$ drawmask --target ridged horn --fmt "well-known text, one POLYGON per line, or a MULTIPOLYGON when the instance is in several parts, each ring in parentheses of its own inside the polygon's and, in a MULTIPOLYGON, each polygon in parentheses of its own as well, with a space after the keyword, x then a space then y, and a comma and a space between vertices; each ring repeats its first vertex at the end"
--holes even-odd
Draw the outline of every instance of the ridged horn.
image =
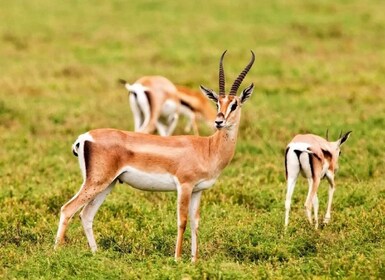
POLYGON ((219 94, 221 95, 225 95, 225 76, 223 66, 223 60, 225 55, 227 51, 228 50, 225 50, 222 55, 220 59, 219 70, 219 94))
POLYGON ((235 81, 234 82, 231 88, 229 95, 235 95, 238 89, 246 75, 252 66, 254 62, 255 58, 255 55, 253 51, 251 51, 252 55, 252 57, 249 63, 239 75, 235 81))

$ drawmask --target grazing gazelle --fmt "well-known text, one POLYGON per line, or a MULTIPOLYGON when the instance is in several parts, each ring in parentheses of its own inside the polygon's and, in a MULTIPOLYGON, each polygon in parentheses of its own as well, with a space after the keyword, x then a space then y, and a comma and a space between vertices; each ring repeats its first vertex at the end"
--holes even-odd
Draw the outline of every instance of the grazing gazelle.
POLYGON ((225 80, 222 62, 225 54, 221 56, 219 67, 219 95, 212 90, 201 86, 202 91, 217 104, 218 111, 215 123, 217 130, 212 136, 206 137, 188 135, 163 137, 156 135, 129 132, 113 129, 96 129, 80 135, 73 145, 73 151, 78 157, 84 181, 79 191, 75 196, 62 206, 55 247, 64 241, 66 229, 71 218, 80 208, 84 207, 80 214, 83 227, 91 250, 96 251, 97 247, 94 237, 92 227, 95 214, 102 203, 117 181, 125 182, 135 188, 148 191, 177 191, 177 223, 178 229, 175 253, 175 260, 181 257, 182 241, 186 226, 188 214, 190 218, 191 230, 191 243, 192 261, 196 261, 198 255, 197 236, 199 217, 199 208, 202 191, 209 188, 214 184, 221 172, 229 163, 233 157, 235 149, 241 113, 241 107, 250 96, 254 86, 253 84, 243 90, 240 96, 236 96, 237 90, 254 62, 255 57, 252 51, 252 57, 250 61, 234 82, 228 95, 225 94, 225 80))
POLYGON ((285 203, 285 228, 287 228, 289 221, 289 215, 291 203, 291 199, 299 173, 301 172, 304 177, 307 178, 309 187, 308 193, 305 204, 306 215, 311 225, 313 223, 312 216, 312 204, 314 209, 314 214, 315 228, 318 229, 318 198, 317 193, 318 187, 322 178, 326 177, 329 183, 328 200, 326 213, 323 221, 325 225, 330 221, 332 201, 335 188, 334 176, 338 168, 338 161, 340 153, 340 146, 349 138, 351 131, 350 131, 341 136, 337 141, 331 142, 319 136, 311 134, 303 134, 296 135, 288 145, 285 154, 285 162, 287 186, 287 191, 285 203))
POLYGON ((185 128, 185 132, 190 132, 191 128, 192 128, 195 135, 199 134, 197 123, 196 121, 200 119, 205 121, 210 128, 214 128, 214 121, 216 117, 216 112, 212 105, 209 102, 209 101, 202 93, 183 86, 176 85, 178 92, 177 94, 181 101, 181 114, 188 118, 188 122, 185 128))
POLYGON ((216 112, 213 107, 209 104, 207 99, 199 92, 180 86, 176 86, 169 80, 162 76, 144 76, 131 85, 121 78, 120 81, 129 92, 129 99, 131 108, 134 118, 135 132, 153 133, 156 129, 161 136, 168 136, 172 134, 176 126, 180 114, 188 118, 188 123, 185 129, 187 133, 193 128, 194 134, 199 135, 196 123, 196 118, 201 118, 213 122, 216 116, 216 112), (161 120, 163 118, 165 122, 161 120))
POLYGON ((176 126, 179 116, 181 103, 179 98, 177 95, 177 89, 173 83, 166 78, 161 76, 145 76, 138 79, 135 83, 131 85, 121 78, 120 81, 126 88, 129 92, 129 100, 131 109, 134 116, 134 132, 153 133, 156 129, 161 136, 168 136, 172 134, 176 126), (165 118, 166 124, 162 123, 160 120, 161 116, 165 118))

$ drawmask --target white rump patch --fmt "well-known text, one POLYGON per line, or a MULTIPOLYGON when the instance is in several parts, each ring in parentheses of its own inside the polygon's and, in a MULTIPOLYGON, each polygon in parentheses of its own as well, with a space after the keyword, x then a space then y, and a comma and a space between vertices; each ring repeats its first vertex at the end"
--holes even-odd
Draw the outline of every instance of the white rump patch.
POLYGON ((297 150, 305 152, 309 152, 308 148, 312 146, 308 143, 302 142, 293 142, 291 143, 287 146, 293 150, 297 150))
POLYGON ((131 85, 127 83, 126 82, 125 86, 128 91, 138 93, 142 93, 147 90, 148 90, 148 88, 139 83, 135 83, 131 85))

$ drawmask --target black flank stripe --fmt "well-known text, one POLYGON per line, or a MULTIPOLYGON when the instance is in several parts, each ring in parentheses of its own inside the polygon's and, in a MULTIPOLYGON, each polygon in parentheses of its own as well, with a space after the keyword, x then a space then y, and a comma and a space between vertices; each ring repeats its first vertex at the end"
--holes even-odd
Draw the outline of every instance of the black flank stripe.
POLYGON ((289 146, 287 149, 286 147, 285 156, 285 168, 286 180, 288 176, 287 159, 287 155, 289 150, 289 146))
POLYGON ((191 104, 188 103, 182 100, 180 101, 182 102, 180 102, 182 106, 184 106, 188 108, 193 112, 196 112, 195 108, 192 107, 191 104))
POLYGON ((91 156, 91 147, 92 143, 89 141, 85 141, 84 144, 84 155, 85 165, 86 173, 87 175, 88 168, 90 164, 91 156))

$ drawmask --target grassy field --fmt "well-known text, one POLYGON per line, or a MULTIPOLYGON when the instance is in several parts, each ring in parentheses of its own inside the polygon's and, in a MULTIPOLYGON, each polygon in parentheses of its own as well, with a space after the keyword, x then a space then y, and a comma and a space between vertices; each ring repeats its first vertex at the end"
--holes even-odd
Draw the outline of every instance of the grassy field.
MULTIPOLYGON (((294 1, 216 1, 47 1, 0 1, 0 278, 7 279, 266 279, 338 278, 363 279, 385 278, 385 164, 385 31, 384 3, 380 1, 294 1), (176 194, 140 192, 125 185, 117 185, 96 216, 94 230, 100 250, 95 255, 91 254, 78 217, 72 221, 68 234, 68 244, 57 251, 52 251, 61 206, 77 192, 82 182, 77 160, 71 153, 71 145, 78 135, 92 128, 109 127, 132 130, 133 124, 126 91, 116 82, 120 77, 132 81, 143 75, 161 74, 175 82, 195 88, 202 84, 217 90, 218 58, 226 48, 225 67, 228 85, 248 61, 251 48, 256 54, 256 62, 242 87, 254 82, 256 86, 252 99, 244 106, 236 154, 213 188, 203 194, 201 208, 200 241, 200 261, 195 265, 190 264, 189 243, 190 234, 186 231, 182 262, 174 263, 173 256, 176 234, 176 194), (283 234, 285 184, 283 163, 285 146, 295 133, 308 132, 324 135, 327 128, 331 137, 337 138, 340 131, 354 130, 341 155, 331 224, 317 231, 307 224, 303 208, 307 190, 306 180, 300 180, 294 193, 291 221, 287 234, 283 234)), ((325 213, 328 185, 324 181, 319 192, 321 217, 325 213)), ((183 133, 180 125, 176 133, 183 133)))

